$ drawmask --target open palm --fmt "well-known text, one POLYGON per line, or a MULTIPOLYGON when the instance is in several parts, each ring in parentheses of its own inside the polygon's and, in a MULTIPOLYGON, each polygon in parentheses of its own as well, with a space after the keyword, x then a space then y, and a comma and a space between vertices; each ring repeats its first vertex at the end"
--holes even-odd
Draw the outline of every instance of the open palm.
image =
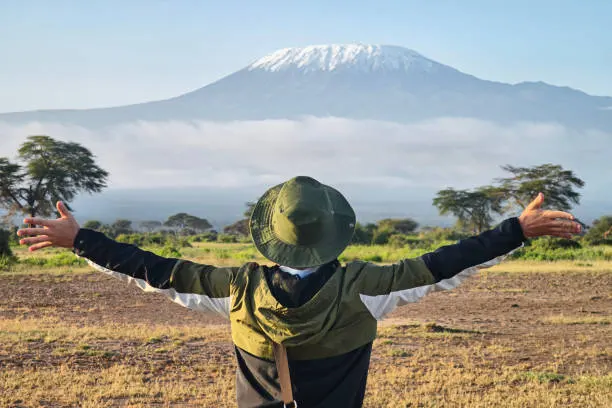
POLYGON ((30 245, 29 250, 34 251, 47 247, 53 246, 65 248, 72 248, 80 227, 74 216, 70 213, 62 202, 58 202, 56 206, 60 216, 58 219, 53 220, 38 218, 25 218, 23 223, 38 226, 33 228, 22 228, 16 234, 21 237, 28 237, 20 239, 20 244, 25 245, 30 245))

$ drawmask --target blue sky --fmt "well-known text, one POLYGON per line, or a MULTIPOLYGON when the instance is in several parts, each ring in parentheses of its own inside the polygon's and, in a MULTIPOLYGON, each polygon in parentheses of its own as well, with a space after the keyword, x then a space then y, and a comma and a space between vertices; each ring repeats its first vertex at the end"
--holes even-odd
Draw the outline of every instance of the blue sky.
POLYGON ((82 108, 118 105, 171 97, 205 85, 278 48, 315 44, 356 42, 400 45, 413 49, 433 59, 482 78, 507 82, 537 80, 574 87, 596 95, 612 95, 612 0, 455 1, 445 0, 399 1, 324 1, 292 2, 288 1, 102 0, 0 0, 0 112, 48 108, 82 108))

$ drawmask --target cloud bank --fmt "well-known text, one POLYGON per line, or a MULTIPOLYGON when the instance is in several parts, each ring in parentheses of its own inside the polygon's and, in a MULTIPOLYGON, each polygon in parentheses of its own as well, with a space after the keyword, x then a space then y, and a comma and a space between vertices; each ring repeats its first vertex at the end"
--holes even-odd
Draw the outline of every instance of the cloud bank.
POLYGON ((86 128, 55 123, 34 123, 18 126, 0 122, 0 156, 14 157, 18 147, 28 135, 46 134, 58 139, 79 142, 91 150, 97 157, 100 165, 110 171, 110 188, 201 187, 222 187, 269 186, 296 175, 310 175, 332 185, 396 188, 404 190, 411 188, 443 188, 449 186, 464 188, 490 183, 491 179, 502 175, 500 164, 532 165, 550 162, 572 169, 590 185, 602 185, 612 180, 612 135, 597 131, 579 131, 549 123, 518 123, 502 125, 486 121, 463 118, 442 118, 410 124, 330 118, 308 118, 300 121, 278 120, 231 122, 137 122, 94 131, 86 128))

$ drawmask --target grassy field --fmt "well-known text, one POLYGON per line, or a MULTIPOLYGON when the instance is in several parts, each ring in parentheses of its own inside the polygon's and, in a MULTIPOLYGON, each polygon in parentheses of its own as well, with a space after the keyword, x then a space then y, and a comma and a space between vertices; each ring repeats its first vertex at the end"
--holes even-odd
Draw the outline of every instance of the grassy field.
MULTIPOLYGON (((490 269, 473 278, 454 291, 434 293, 418 303, 403 307, 381 324, 374 349, 365 407, 612 407, 612 262, 575 260, 555 262, 511 261, 490 269)), ((33 255, 18 251, 23 262, 7 272, 0 272, 0 407, 233 407, 235 366, 227 323, 215 317, 186 310, 159 295, 142 293, 139 289, 90 270, 67 253, 53 250, 33 255)), ((248 260, 261 260, 249 244, 200 244, 192 248, 180 248, 183 257, 218 265, 236 265, 248 260)), ((357 248, 345 252, 344 260, 379 256, 383 261, 410 255, 396 248, 357 248)))

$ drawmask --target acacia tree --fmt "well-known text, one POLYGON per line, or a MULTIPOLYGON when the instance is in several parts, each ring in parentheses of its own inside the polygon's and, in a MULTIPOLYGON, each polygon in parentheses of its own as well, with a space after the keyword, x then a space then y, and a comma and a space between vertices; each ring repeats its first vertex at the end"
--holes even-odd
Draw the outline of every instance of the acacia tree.
POLYGON ((94 230, 100 230, 103 226, 103 225, 100 221, 96 220, 88 220, 83 224, 83 228, 94 230))
POLYGON ((418 227, 419 225, 416 221, 410 218, 400 219, 394 219, 388 218, 377 221, 377 225, 379 229, 389 230, 391 232, 395 234, 403 234, 405 235, 413 233, 418 227))
POLYGON ((108 173, 96 164, 93 155, 89 150, 77 143, 59 141, 47 136, 30 136, 21 146, 18 152, 18 160, 14 163, 7 158, 0 158, 0 205, 9 211, 14 211, 31 216, 49 216, 54 212, 56 201, 63 201, 70 210, 69 204, 79 192, 96 193, 105 188, 108 173))
POLYGON ((148 220, 140 222, 139 226, 145 229, 149 232, 153 232, 157 229, 162 227, 162 222, 154 220, 148 220))
POLYGON ((124 234, 130 234, 133 232, 132 225, 132 221, 125 219, 116 219, 110 226, 110 230, 112 231, 112 235, 116 236, 124 234))
POLYGON ((471 230, 477 234, 491 227, 494 214, 500 214, 504 211, 502 206, 503 200, 499 190, 490 186, 484 186, 473 191, 465 190, 457 190, 450 188, 439 191, 433 201, 434 206, 438 208, 440 214, 443 215, 453 214, 458 220, 458 224, 463 227, 471 230))
POLYGON ((528 203, 541 192, 546 198, 542 208, 566 211, 571 209, 573 204, 580 204, 580 194, 574 189, 584 187, 585 182, 576 176, 573 171, 563 169, 562 165, 554 165, 550 163, 531 167, 516 167, 509 165, 501 167, 512 175, 508 177, 496 179, 500 190, 505 197, 508 210, 525 208, 528 203))
POLYGON ((571 171, 563 169, 561 165, 544 164, 539 166, 529 167, 515 167, 510 165, 502 166, 511 176, 494 180, 497 184, 482 187, 473 191, 448 189, 439 191, 437 196, 433 201, 441 215, 452 214, 457 217, 459 225, 470 228, 477 233, 489 228, 494 219, 495 214, 500 215, 510 213, 517 209, 521 210, 542 191, 546 198, 543 209, 571 210, 572 204, 579 204, 580 194, 574 189, 583 187, 585 183, 571 171))
POLYGON ((256 204, 255 202, 246 202, 246 208, 243 214, 244 218, 239 220, 232 224, 224 227, 224 233, 232 235, 237 235, 248 236, 250 231, 249 230, 249 223, 251 216, 256 204))
POLYGON ((203 232, 213 227, 206 219, 201 218, 185 213, 177 213, 177 214, 170 216, 164 224, 166 226, 173 228, 178 231, 182 232, 188 229, 193 230, 197 232, 203 232))

